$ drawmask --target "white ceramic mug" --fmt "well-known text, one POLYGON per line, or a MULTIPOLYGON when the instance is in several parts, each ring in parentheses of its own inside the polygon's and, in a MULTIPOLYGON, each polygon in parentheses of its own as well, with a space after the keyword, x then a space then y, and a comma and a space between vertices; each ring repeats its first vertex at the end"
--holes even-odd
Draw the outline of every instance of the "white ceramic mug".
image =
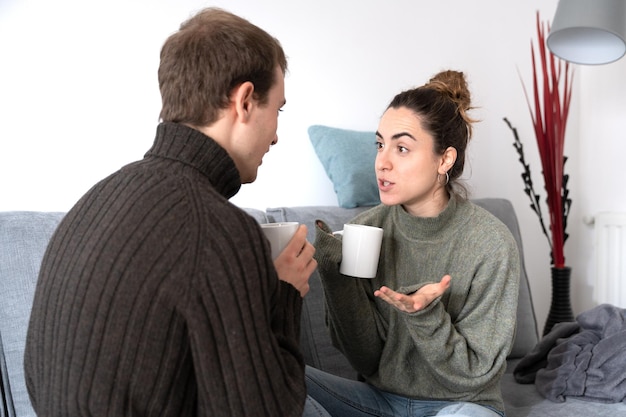
POLYGON ((276 259, 284 249, 295 233, 297 231, 299 224, 298 222, 279 222, 277 223, 270 223, 260 224, 271 246, 272 259, 276 259))
POLYGON ((340 266, 340 272, 345 275, 362 278, 373 278, 376 276, 382 241, 383 233, 383 229, 371 226, 355 224, 344 224, 344 230, 340 232, 343 236, 342 241, 342 260, 340 266))

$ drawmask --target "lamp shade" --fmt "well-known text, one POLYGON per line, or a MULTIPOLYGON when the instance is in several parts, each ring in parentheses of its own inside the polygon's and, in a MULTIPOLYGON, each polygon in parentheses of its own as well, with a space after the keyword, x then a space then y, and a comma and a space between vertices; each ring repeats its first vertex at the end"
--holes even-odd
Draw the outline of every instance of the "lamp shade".
POLYGON ((554 55, 573 63, 593 65, 610 63, 622 57, 626 52, 626 0, 559 0, 554 19, 547 40, 547 45, 554 55))

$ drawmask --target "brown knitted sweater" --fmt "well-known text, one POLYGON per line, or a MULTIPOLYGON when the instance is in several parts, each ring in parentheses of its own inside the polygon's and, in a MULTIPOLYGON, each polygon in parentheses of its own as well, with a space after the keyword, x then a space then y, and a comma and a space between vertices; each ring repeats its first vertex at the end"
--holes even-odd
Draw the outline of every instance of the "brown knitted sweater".
POLYGON ((27 385, 33 406, 39 416, 301 416, 305 400, 304 367, 298 345, 301 299, 295 288, 277 279, 267 243, 254 219, 227 201, 240 189, 240 178, 232 159, 217 143, 194 129, 172 123, 158 125, 156 140, 144 159, 129 165, 95 185, 67 214, 51 240, 42 263, 27 338, 25 365, 27 385))

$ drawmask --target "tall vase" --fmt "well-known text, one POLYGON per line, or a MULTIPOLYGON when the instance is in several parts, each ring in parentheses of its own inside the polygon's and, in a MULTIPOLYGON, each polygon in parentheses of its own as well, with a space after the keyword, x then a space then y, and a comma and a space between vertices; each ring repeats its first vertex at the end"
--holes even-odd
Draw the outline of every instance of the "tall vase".
POLYGON ((574 317, 570 300, 570 289, 571 267, 555 268, 554 266, 551 270, 552 276, 552 298, 549 312, 543 333, 544 337, 552 329, 555 324, 562 322, 570 322, 574 321, 574 317))

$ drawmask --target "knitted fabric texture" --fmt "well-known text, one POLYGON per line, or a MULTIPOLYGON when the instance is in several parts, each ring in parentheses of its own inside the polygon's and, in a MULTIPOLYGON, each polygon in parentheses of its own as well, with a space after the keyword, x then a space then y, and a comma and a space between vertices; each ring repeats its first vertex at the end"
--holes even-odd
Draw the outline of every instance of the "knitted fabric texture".
POLYGON ((420 218, 411 216, 399 206, 378 206, 357 216, 352 222, 382 227, 384 234, 377 277, 373 279, 358 279, 339 274, 341 242, 318 227, 316 237, 316 256, 326 296, 329 328, 334 343, 346 356, 366 381, 382 390, 412 398, 474 402, 504 410, 499 384, 514 337, 520 268, 520 262, 516 243, 506 226, 488 212, 468 201, 451 198, 447 208, 436 218, 420 218), (446 274, 451 275, 451 288, 424 310, 411 314, 400 312, 372 294, 383 285, 408 295, 428 283, 437 282, 446 274))
POLYGON ((263 233, 253 218, 226 200, 240 190, 240 177, 232 159, 216 142, 196 130, 172 122, 159 125, 155 142, 143 160, 131 164, 98 183, 68 212, 50 242, 42 264, 28 332, 25 359, 26 381, 37 416, 239 416, 250 415, 250 409, 258 416, 301 416, 305 399, 304 366, 298 347, 301 298, 294 287, 278 280, 263 233))

